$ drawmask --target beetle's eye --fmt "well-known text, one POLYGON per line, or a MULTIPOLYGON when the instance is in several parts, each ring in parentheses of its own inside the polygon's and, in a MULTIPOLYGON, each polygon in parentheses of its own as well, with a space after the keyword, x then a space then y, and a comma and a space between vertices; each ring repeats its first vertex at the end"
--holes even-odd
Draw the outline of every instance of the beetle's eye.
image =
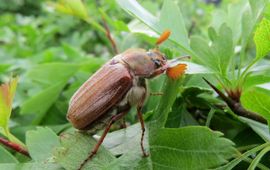
POLYGON ((156 68, 159 68, 161 65, 161 61, 156 59, 153 60, 153 61, 155 64, 156 68))

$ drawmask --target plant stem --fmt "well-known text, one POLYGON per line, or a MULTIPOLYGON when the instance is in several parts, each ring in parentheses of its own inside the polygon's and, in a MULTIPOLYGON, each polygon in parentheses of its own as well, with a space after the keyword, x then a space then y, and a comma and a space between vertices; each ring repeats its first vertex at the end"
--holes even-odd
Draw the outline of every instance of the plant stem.
POLYGON ((104 16, 102 16, 102 19, 104 27, 106 31, 106 35, 108 39, 111 44, 113 50, 115 54, 118 54, 119 52, 115 42, 111 35, 111 33, 106 21, 104 16))
POLYGON ((236 114, 241 116, 246 117, 251 119, 262 123, 267 124, 267 122, 263 117, 256 113, 249 111, 242 107, 241 103, 233 100, 225 95, 225 94, 218 89, 212 84, 207 80, 204 78, 203 78, 206 83, 224 100, 227 104, 230 109, 236 114))
POLYGON ((205 126, 209 127, 210 125, 211 120, 215 112, 215 109, 211 108, 210 112, 208 114, 206 124, 205 126))
POLYGON ((30 157, 29 152, 22 146, 16 143, 12 142, 0 137, 0 143, 1 143, 11 149, 24 155, 28 157, 30 157))
POLYGON ((257 166, 262 157, 269 151, 270 151, 270 146, 268 146, 264 148, 256 157, 252 162, 249 167, 248 170, 255 170, 255 169, 257 166))

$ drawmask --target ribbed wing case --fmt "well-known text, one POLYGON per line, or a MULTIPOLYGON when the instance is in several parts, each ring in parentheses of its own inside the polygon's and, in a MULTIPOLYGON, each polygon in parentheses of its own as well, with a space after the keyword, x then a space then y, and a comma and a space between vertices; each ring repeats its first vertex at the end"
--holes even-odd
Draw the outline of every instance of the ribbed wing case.
POLYGON ((92 76, 81 86, 73 96, 70 101, 67 117, 74 127, 78 129, 84 129, 92 123, 101 116, 110 110, 114 106, 122 100, 125 95, 132 86, 132 77, 127 69, 124 65, 120 63, 114 64, 109 64, 112 62, 108 62, 108 63, 104 65, 92 76))

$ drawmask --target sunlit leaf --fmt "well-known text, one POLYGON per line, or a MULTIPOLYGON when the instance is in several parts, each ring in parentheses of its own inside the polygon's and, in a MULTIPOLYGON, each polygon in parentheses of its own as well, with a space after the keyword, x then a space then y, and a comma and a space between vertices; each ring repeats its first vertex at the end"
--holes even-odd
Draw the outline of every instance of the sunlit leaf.
POLYGON ((241 102, 242 104, 245 108, 257 113, 264 117, 269 123, 270 121, 270 104, 269 91, 259 88, 251 88, 243 93, 241 97, 241 102))
POLYGON ((9 83, 3 84, 0 87, 0 129, 1 127, 4 129, 8 129, 8 122, 10 118, 12 107, 13 98, 14 98, 17 85, 18 79, 19 78, 13 78, 9 83))
POLYGON ((265 56, 269 53, 270 49, 270 43, 269 39, 270 35, 270 21, 268 19, 264 18, 260 23, 257 28, 255 32, 254 39, 256 46, 256 57, 259 59, 265 56))
POLYGON ((54 4, 55 8, 60 12, 61 12, 72 15, 77 16, 83 19, 85 19, 89 16, 88 15, 86 8, 81 0, 59 0, 59 2, 54 4))

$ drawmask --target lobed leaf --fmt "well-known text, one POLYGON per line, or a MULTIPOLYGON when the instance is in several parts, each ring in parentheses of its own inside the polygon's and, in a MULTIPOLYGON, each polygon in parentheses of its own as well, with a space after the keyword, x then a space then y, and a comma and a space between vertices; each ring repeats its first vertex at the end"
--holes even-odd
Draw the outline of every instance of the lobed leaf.
POLYGON ((59 138, 51 129, 42 127, 38 127, 37 130, 33 130, 27 131, 26 136, 26 143, 27 147, 32 159, 35 161, 44 161, 51 157, 52 157, 52 152, 55 148, 60 146, 60 142, 59 138))

